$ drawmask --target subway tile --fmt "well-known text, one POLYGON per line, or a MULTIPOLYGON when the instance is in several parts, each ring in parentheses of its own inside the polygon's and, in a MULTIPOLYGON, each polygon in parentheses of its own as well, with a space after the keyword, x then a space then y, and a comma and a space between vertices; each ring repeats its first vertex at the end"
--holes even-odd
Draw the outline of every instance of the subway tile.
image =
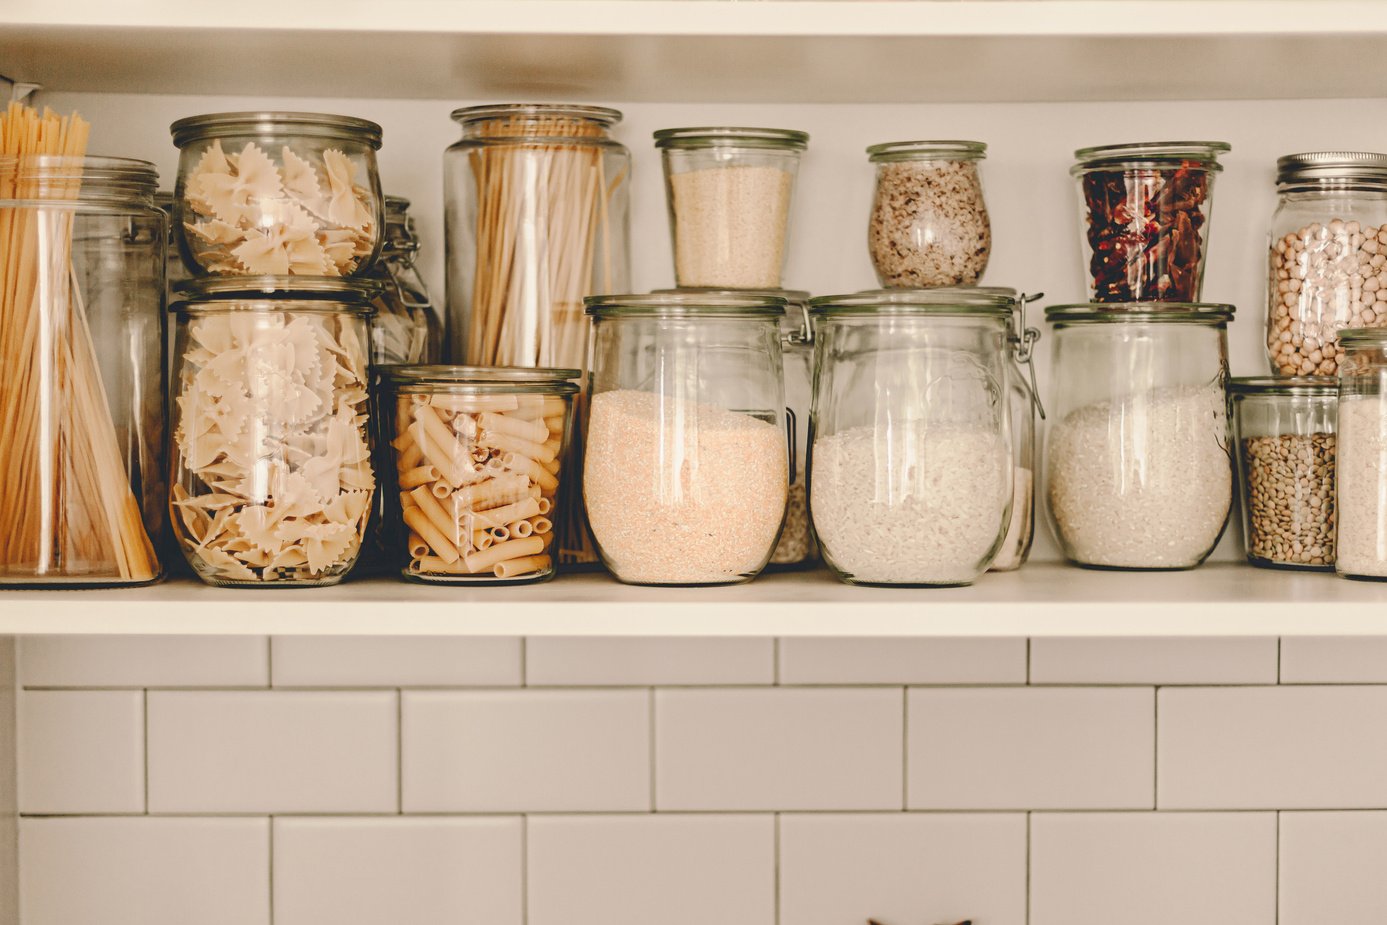
POLYGON ((1280 814, 1279 925, 1380 925, 1387 920, 1387 879, 1384 875, 1384 859, 1387 855, 1387 812, 1289 812, 1280 814))
POLYGON ((793 637, 780 640, 779 675, 781 684, 1025 684, 1027 679, 1025 638, 873 638, 793 637))
POLYGON ((515 686, 522 683, 521 639, 510 637, 292 637, 272 638, 273 685, 277 687, 396 687, 515 686))
POLYGON ((1387 637, 1290 637, 1281 638, 1280 680, 1282 684, 1387 683, 1387 637))
POLYGON ((26 925, 265 925, 270 922, 270 841, 268 819, 29 818, 21 820, 21 921, 26 925))
POLYGON ((711 690, 669 689, 656 691, 656 806, 661 810, 900 809, 902 800, 902 695, 900 689, 773 689, 744 688, 711 690))
POLYGON ((774 818, 769 815, 701 815, 546 817, 530 818, 528 826, 528 925, 775 925, 775 851, 774 818))
POLYGON ((269 682, 268 640, 264 637, 247 636, 25 636, 19 643, 20 683, 26 687, 266 687, 269 682))
POLYGON ((1274 813, 1038 813, 1031 817, 1030 892, 1030 925, 1273 925, 1276 921, 1276 821, 1274 813))
POLYGON ((1149 809, 1153 806, 1154 705, 1152 688, 988 688, 966 689, 927 688, 908 691, 908 807, 914 809, 1149 809))
POLYGON ((526 641, 526 680, 531 686, 550 685, 666 685, 771 684, 774 680, 774 640, 762 638, 721 638, 533 637, 526 641))
POLYGON ((1026 925, 1027 824, 1025 814, 906 814, 786 814, 780 821, 780 925, 839 925, 874 920, 902 925, 969 920, 990 925, 1026 925))
POLYGON ((1254 688, 1166 688, 1159 693, 1158 806, 1163 809, 1318 809, 1387 807, 1387 687, 1262 687, 1254 688))
POLYGON ((1030 643, 1030 682, 1034 684, 1275 684, 1277 680, 1277 637, 1219 638, 1133 637, 1129 638, 1035 638, 1030 643))
POLYGON ((472 922, 487 925, 521 925, 523 918, 523 821, 519 818, 404 818, 382 819, 282 818, 274 819, 274 922, 278 925, 434 925, 472 922))
POLYGON ((19 696, 19 810, 25 814, 52 814, 142 813, 145 808, 144 691, 28 691, 19 696))
POLYGON ((612 811, 649 810, 650 804, 649 692, 642 690, 569 690, 551 691, 404 692, 403 696, 403 804, 405 812, 612 811))
POLYGON ((264 692, 150 692, 148 707, 149 808, 151 812, 239 812, 262 813, 325 812, 394 812, 397 808, 397 695, 393 692, 264 692))

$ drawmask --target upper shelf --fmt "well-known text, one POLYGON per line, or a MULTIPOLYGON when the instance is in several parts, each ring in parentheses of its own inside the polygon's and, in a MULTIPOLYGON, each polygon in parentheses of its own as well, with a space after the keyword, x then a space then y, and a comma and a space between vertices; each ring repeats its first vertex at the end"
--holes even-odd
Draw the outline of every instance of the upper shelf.
POLYGON ((532 98, 615 101, 884 102, 1374 97, 1387 78, 1387 4, 1371 0, 1035 0, 902 0, 898 2, 647 0, 245 0, 220 4, 165 0, 8 0, 0 5, 0 75, 57 90, 425 99, 532 98))

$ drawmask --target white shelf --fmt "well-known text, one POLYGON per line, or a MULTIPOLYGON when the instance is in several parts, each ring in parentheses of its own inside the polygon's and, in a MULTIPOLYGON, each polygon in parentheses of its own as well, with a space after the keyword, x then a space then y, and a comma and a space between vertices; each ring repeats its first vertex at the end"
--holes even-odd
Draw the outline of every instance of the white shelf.
POLYGON ((0 593, 0 634, 261 634, 779 636, 1104 636, 1387 635, 1387 584, 1341 580, 1332 575, 1262 570, 1239 564, 1212 564, 1188 573, 1145 573, 1094 571, 1034 562, 1017 573, 989 575, 973 587, 950 589, 879 589, 846 587, 823 573, 766 576, 746 585, 717 588, 639 588, 623 586, 602 575, 571 575, 541 586, 475 589, 427 587, 380 579, 349 582, 336 588, 289 590, 222 590, 179 580, 144 589, 0 593))
POLYGON ((9 0, 0 6, 0 74, 57 90, 390 98, 558 98, 622 101, 902 102, 1167 99, 1320 98, 1372 96, 1387 76, 1387 4, 1361 0, 1037 0, 900 0, 896 2, 641 0, 245 0, 231 5, 177 0, 9 0))

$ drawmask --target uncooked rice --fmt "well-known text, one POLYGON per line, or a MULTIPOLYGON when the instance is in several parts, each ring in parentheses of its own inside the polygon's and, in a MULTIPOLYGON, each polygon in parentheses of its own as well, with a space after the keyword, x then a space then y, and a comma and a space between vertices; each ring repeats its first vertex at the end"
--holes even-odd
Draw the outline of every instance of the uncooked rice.
POLYGON ((778 288, 781 284, 789 210, 794 176, 789 171, 769 166, 730 166, 691 170, 673 174, 670 180, 675 226, 676 277, 678 286, 747 289, 778 288))
POLYGON ((1341 397, 1338 409, 1337 504, 1338 523, 1336 567, 1342 574, 1387 578, 1387 504, 1383 498, 1383 481, 1387 465, 1387 399, 1381 396, 1341 397))

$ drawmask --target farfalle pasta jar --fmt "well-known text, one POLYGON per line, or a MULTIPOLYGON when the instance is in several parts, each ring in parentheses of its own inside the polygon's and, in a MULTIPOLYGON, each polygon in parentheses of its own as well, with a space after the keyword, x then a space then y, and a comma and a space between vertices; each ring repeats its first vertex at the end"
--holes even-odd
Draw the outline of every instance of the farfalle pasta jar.
POLYGON ((194 274, 219 276, 278 275, 313 277, 342 277, 362 274, 374 263, 382 244, 384 207, 376 159, 382 136, 380 125, 363 119, 337 115, 287 112, 236 112, 195 116, 175 121, 170 129, 180 157, 174 201, 174 230, 182 258, 194 274))
POLYGON ((375 286, 362 281, 276 277, 200 278, 179 284, 172 312, 174 361, 170 406, 173 430, 170 505, 175 534, 184 555, 200 579, 218 586, 331 585, 349 572, 360 551, 375 487, 368 440, 367 370, 369 342, 368 323, 375 286))

